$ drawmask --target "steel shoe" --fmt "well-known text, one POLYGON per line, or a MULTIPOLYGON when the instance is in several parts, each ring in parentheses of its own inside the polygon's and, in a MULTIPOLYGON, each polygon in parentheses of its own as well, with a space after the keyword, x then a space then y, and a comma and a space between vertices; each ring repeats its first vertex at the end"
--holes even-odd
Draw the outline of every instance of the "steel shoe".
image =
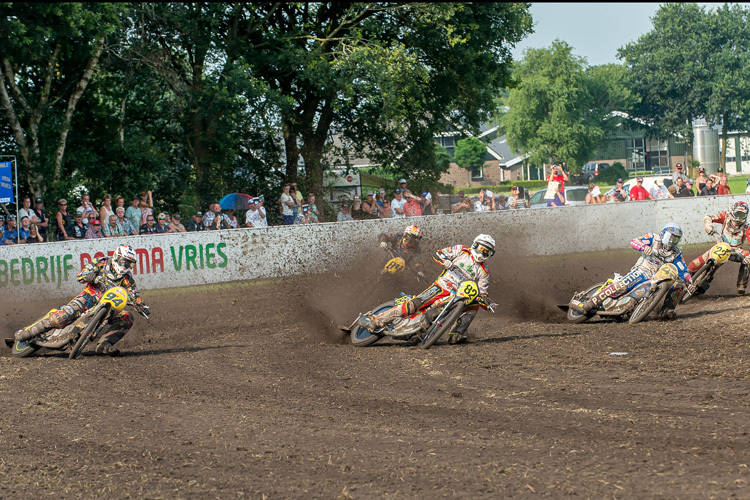
POLYGON ((467 341, 467 336, 464 334, 457 332, 450 332, 449 335, 448 339, 448 343, 453 345, 458 344, 466 343, 467 341))
POLYGON ((107 341, 104 341, 98 344, 96 348, 95 353, 99 355, 103 355, 116 356, 120 354, 119 349, 113 347, 111 343, 107 341))
POLYGON ((373 316, 364 316, 359 318, 358 323, 359 326, 373 333, 377 328, 375 320, 373 316))

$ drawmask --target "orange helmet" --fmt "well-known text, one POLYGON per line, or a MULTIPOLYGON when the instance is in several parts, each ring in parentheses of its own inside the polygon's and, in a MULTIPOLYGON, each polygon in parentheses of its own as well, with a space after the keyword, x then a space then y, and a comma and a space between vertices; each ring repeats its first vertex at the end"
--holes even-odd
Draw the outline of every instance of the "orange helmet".
POLYGON ((413 247, 417 245, 422 236, 422 232, 420 228, 415 225, 411 225, 405 229, 402 240, 404 248, 408 248, 413 247))

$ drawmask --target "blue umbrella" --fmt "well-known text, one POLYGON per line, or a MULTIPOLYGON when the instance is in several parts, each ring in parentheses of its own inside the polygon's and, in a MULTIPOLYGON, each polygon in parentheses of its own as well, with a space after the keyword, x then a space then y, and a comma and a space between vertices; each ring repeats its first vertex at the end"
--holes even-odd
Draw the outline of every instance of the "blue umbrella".
POLYGON ((219 202, 222 209, 232 209, 239 210, 248 209, 252 200, 252 196, 246 194, 240 193, 235 193, 224 196, 219 202))

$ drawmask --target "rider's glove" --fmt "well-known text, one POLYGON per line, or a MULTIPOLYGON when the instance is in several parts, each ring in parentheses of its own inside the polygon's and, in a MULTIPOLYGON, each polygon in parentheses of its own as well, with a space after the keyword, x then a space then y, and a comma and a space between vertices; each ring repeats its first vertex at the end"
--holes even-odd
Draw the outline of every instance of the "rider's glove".
POLYGON ((750 265, 750 255, 746 255, 748 256, 744 256, 742 262, 746 265, 750 265))
POLYGON ((705 230, 709 236, 712 236, 716 234, 716 232, 714 228, 712 227, 705 227, 705 230))
POLYGON ((648 245, 644 247, 642 251, 644 255, 649 256, 653 254, 653 248, 649 245, 648 245))
POLYGON ((492 302, 487 305, 487 310, 492 313, 495 313, 498 305, 497 303, 492 302))
POLYGON ((137 305, 143 306, 144 305, 142 297, 141 298, 140 296, 135 299, 134 303, 137 305))
POLYGON ((381 250, 385 250, 389 247, 388 246, 387 242, 383 241, 385 242, 381 242, 380 245, 381 250))
POLYGON ((98 275, 94 278, 93 283, 95 285, 102 285, 106 284, 107 280, 104 276, 100 275, 98 275))
POLYGON ((449 270, 453 267, 453 263, 451 260, 447 260, 447 259, 443 262, 443 266, 448 270, 449 270))

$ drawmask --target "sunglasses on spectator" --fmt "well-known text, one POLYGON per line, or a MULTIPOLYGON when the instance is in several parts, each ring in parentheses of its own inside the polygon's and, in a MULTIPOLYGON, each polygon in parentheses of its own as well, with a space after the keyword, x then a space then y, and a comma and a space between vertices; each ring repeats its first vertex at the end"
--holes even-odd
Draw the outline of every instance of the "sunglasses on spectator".
POLYGON ((60 206, 67 206, 67 203, 62 203, 60 204, 58 205, 60 206))
POLYGON ((163 217, 159 217, 161 218, 158 218, 158 220, 165 220, 167 219, 163 217))
POLYGON ((148 218, 150 219, 147 219, 147 221, 153 222, 156 220, 152 218, 148 218))

